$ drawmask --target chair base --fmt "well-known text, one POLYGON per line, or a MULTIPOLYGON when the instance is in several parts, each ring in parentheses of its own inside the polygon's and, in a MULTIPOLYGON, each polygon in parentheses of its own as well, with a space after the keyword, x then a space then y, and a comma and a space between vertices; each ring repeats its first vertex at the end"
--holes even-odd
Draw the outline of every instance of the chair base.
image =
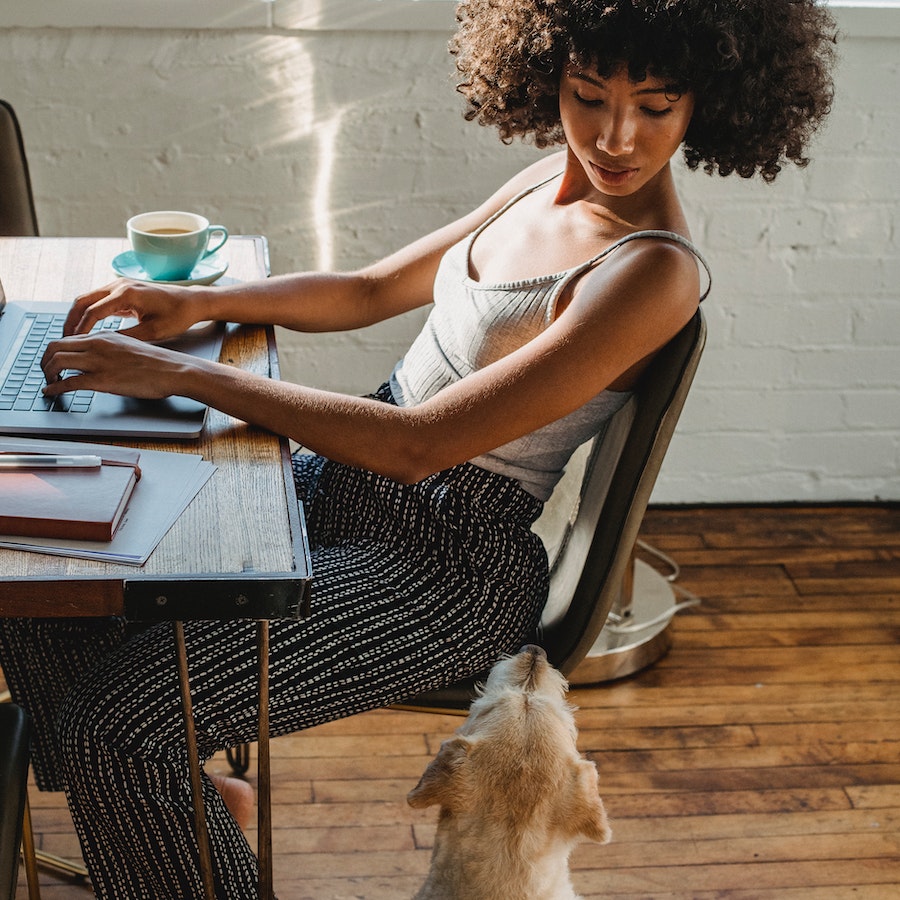
POLYGON ((87 889, 91 889, 88 872, 85 866, 81 863, 52 854, 45 851, 34 849, 34 855, 35 861, 38 866, 70 879, 74 883, 87 889))
POLYGON ((569 676, 570 685, 590 685, 622 678, 653 665, 669 650, 671 643, 669 628, 677 610, 675 593, 669 580, 650 565, 638 559, 635 563, 633 592, 630 613, 618 623, 607 623, 590 651, 569 676))

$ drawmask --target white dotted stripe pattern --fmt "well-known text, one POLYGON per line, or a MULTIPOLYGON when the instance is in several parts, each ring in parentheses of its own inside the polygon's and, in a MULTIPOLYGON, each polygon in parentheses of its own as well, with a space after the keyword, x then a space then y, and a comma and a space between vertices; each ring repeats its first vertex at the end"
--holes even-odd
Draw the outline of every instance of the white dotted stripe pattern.
MULTIPOLYGON (((409 486, 315 457, 295 457, 296 482, 307 511, 314 575, 310 616, 301 622, 277 620, 270 623, 270 724, 274 736, 394 702, 489 668, 501 653, 513 651, 531 635, 546 597, 547 575, 543 547, 529 528, 541 506, 513 480, 466 464, 409 486)), ((6 620, 2 630, 2 664, 16 696, 39 720, 57 708, 61 754, 54 758, 64 772, 68 797, 96 895, 102 898, 180 898, 202 896, 171 625, 156 625, 109 652, 122 635, 122 623, 44 622, 6 620), (56 672, 44 685, 35 677, 50 655, 57 659, 56 672), (98 658, 87 676, 78 675, 98 658)), ((193 704, 201 753, 206 758, 225 747, 254 740, 257 726, 256 631, 254 622, 185 622, 193 704)), ((204 786, 218 897, 256 898, 257 860, 209 781, 204 786)), ((55 786, 45 771, 43 786, 55 786)))

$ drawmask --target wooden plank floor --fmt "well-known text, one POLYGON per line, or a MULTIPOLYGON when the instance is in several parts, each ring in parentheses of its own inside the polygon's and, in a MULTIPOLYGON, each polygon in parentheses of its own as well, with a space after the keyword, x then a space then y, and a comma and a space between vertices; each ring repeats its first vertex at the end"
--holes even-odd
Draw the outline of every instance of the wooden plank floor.
MULTIPOLYGON (((674 647, 655 667, 619 683, 573 690, 582 750, 597 762, 615 838, 609 846, 580 845, 572 855, 573 881, 585 898, 667 898, 758 900, 884 900, 900 896, 900 508, 863 507, 652 509, 646 519, 643 538, 675 557, 683 569, 678 583, 702 598, 702 604, 680 613, 673 627, 674 647)), ((457 718, 379 710, 273 742, 276 889, 280 900, 395 900, 412 897, 428 867, 436 811, 409 810, 404 799, 440 743, 460 723, 457 718)), ((76 856, 77 845, 61 798, 31 792, 39 846, 76 856)), ((86 898, 90 893, 43 872, 45 900, 86 898)))

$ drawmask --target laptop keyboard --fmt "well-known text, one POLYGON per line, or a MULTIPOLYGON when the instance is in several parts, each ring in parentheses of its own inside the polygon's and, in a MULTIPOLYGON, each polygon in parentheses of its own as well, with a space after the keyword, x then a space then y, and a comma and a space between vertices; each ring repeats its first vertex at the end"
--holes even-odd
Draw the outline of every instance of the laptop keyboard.
MULTIPOLYGON (((40 363, 48 343, 63 336, 64 314, 34 313, 30 312, 25 315, 8 357, 8 362, 0 368, 0 410, 17 410, 65 411, 73 413, 84 413, 89 410, 94 396, 94 391, 79 390, 71 392, 54 399, 44 397, 41 391, 46 382, 40 363)), ((122 318, 112 317, 103 320, 95 325, 91 332, 103 330, 118 330, 122 318)))

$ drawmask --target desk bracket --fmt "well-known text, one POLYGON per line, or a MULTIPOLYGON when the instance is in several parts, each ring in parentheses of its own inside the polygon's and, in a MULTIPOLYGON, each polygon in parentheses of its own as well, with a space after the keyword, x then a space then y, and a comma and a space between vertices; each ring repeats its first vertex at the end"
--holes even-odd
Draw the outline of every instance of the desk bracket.
POLYGON ((157 579, 145 578, 126 579, 124 583, 124 614, 129 621, 140 622, 240 619, 256 620, 283 618, 301 620, 307 612, 309 579, 292 575, 254 572, 252 576, 216 575, 157 579))

